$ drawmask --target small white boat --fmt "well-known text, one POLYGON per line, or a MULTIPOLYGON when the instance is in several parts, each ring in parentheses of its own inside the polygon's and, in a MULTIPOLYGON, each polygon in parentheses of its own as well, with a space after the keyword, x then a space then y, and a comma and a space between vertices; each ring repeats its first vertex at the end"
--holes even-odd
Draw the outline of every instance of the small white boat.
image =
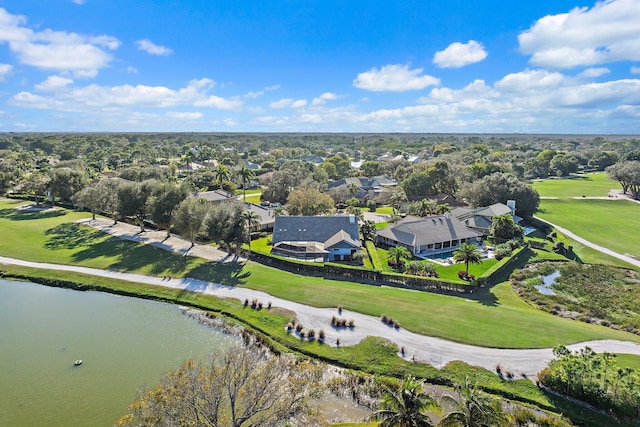
POLYGON ((83 360, 79 359, 74 362, 74 366, 78 366, 82 364, 83 362, 83 360))

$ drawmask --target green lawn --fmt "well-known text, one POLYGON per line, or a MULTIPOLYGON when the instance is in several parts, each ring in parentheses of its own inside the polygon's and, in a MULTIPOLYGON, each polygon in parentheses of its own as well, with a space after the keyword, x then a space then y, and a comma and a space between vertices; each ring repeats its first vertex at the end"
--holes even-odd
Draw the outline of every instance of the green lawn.
POLYGON ((250 262, 246 265, 207 263, 203 260, 176 255, 154 248, 116 239, 103 235, 88 227, 78 227, 68 222, 88 215, 63 211, 59 215, 35 214, 18 214, 14 209, 15 203, 1 202, 0 207, 0 227, 3 237, 0 241, 0 255, 32 260, 138 272, 160 276, 169 274, 175 277, 187 276, 261 290, 282 298, 319 307, 335 307, 341 304, 347 309, 377 316, 385 314, 398 320, 403 327, 423 334, 445 338, 460 342, 493 347, 527 348, 551 346, 595 339, 624 339, 640 342, 640 337, 606 328, 558 318, 530 307, 518 298, 507 283, 469 295, 458 297, 384 287, 378 287, 298 275, 250 262))
POLYGON ((543 197, 554 197, 565 198, 586 196, 589 197, 606 197, 610 189, 621 189, 620 184, 608 178, 606 172, 599 172, 582 175, 575 175, 569 179, 548 179, 534 182, 530 185, 543 197))
POLYGON ((585 199, 560 199, 558 200, 542 200, 537 216, 565 228, 582 237, 594 243, 608 248, 622 254, 629 254, 640 257, 640 240, 634 237, 640 230, 640 204, 622 200, 618 201, 585 199))

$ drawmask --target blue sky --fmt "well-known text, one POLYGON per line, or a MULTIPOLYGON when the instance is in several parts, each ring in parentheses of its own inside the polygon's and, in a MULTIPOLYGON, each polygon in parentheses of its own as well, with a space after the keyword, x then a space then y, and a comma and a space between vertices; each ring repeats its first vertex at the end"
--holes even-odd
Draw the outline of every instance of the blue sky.
POLYGON ((126 0, 0 0, 0 131, 119 131, 344 132, 596 133, 640 134, 640 0, 583 1, 543 0, 536 2, 446 0, 367 1, 353 0, 236 0, 232 1, 126 0))

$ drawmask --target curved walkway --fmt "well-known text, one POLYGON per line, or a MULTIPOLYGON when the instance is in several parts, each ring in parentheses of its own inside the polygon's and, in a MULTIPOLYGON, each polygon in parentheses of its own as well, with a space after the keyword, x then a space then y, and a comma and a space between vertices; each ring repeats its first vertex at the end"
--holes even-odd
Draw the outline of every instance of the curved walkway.
MULTIPOLYGON (((240 287, 230 287, 189 278, 171 279, 83 267, 33 262, 4 257, 0 257, 0 264, 10 264, 45 269, 76 272, 97 276, 181 289, 208 294, 223 298, 235 298, 241 301, 257 299, 266 306, 270 301, 274 307, 280 307, 295 313, 300 323, 306 328, 321 329, 325 331, 327 344, 334 345, 339 337, 341 345, 355 345, 367 336, 380 336, 405 348, 405 358, 429 363, 436 367, 441 367, 453 360, 461 360, 493 371, 498 363, 504 371, 534 377, 553 358, 552 349, 496 349, 467 345, 417 334, 401 329, 396 330, 381 323, 379 318, 345 310, 340 315, 336 309, 318 308, 281 299, 262 292, 240 287), (356 325, 353 329, 344 328, 336 329, 331 326, 331 316, 337 316, 347 319, 353 319, 356 325)), ((603 340, 580 343, 568 347, 575 350, 588 346, 597 352, 605 351, 640 355, 640 344, 625 341, 603 340)))

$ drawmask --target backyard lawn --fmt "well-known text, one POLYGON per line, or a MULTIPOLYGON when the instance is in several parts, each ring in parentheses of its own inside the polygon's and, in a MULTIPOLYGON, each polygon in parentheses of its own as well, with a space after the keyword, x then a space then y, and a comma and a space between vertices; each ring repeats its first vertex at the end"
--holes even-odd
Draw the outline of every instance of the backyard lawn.
POLYGON ((0 202, 0 227, 3 231, 3 238, 0 242, 0 255, 29 260, 69 264, 136 272, 160 276, 168 274, 177 277, 187 276, 260 290, 282 298, 319 307, 336 307, 342 304, 346 310, 352 310, 378 317, 383 313, 398 320, 403 328, 424 334, 482 346, 522 348, 544 347, 595 339, 620 339, 640 341, 640 337, 606 328, 558 318, 530 307, 518 298, 507 283, 469 295, 452 296, 365 285, 306 276, 290 273, 251 262, 246 265, 229 263, 220 264, 174 254, 155 248, 116 239, 84 226, 78 226, 69 222, 89 215, 82 213, 62 211, 50 216, 46 213, 20 214, 15 211, 16 202, 0 202))

